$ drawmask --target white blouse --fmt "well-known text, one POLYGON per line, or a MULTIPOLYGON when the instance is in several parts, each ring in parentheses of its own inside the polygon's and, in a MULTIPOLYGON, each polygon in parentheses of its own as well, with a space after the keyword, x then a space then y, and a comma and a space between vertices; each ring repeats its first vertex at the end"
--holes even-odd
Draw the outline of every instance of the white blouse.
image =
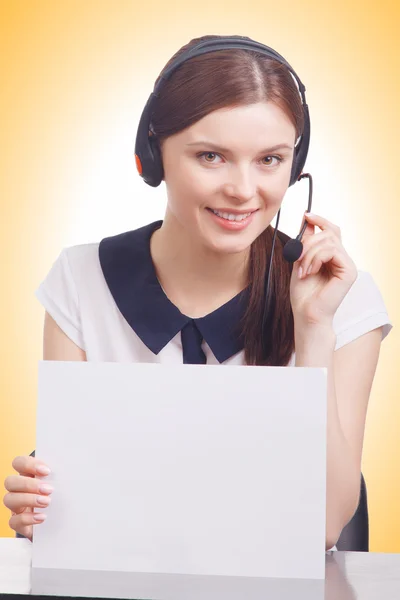
MULTIPOLYGON (((158 282, 150 254, 150 238, 153 231, 162 224, 158 221, 142 228, 105 239, 98 243, 85 244, 64 248, 34 294, 69 338, 85 352, 88 361, 183 363, 181 330, 190 319, 181 313, 169 300, 158 282)), ((382 327, 382 339, 388 334, 392 326, 381 294, 369 272, 358 271, 358 277, 336 312, 333 323, 337 349, 376 328, 382 327)), ((194 320, 203 337, 202 347, 208 364, 244 365, 244 351, 233 330, 241 312, 237 297, 205 317, 194 320)), ((294 366, 295 358, 294 352, 287 366, 294 366)))

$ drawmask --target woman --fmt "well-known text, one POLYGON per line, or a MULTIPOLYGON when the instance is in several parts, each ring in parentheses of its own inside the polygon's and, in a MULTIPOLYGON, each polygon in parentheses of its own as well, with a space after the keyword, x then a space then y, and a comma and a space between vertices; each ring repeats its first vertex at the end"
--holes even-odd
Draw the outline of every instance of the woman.
MULTIPOLYGON (((328 373, 327 496, 326 549, 332 548, 357 508, 360 488, 361 459, 366 411, 379 354, 380 343, 391 327, 381 295, 368 273, 360 273, 342 245, 340 229, 321 216, 307 214, 302 253, 294 265, 283 260, 283 245, 288 238, 279 231, 276 240, 267 319, 263 319, 266 300, 265 287, 273 242, 271 222, 278 213, 290 181, 296 142, 304 131, 304 110, 296 84, 287 67, 264 55, 240 48, 202 54, 184 62, 164 84, 152 118, 149 134, 160 148, 168 201, 165 218, 159 222, 94 243, 65 248, 36 293, 46 310, 44 329, 44 359, 225 364, 327 367, 328 373)), ((52 490, 33 476, 49 473, 46 465, 34 457, 18 457, 12 462, 19 475, 7 477, 4 503, 12 512, 10 527, 32 540, 32 527, 45 519, 45 514, 33 514, 33 507, 49 505, 52 490)), ((174 55, 170 62, 201 41, 221 38, 215 35, 193 40, 174 55)))

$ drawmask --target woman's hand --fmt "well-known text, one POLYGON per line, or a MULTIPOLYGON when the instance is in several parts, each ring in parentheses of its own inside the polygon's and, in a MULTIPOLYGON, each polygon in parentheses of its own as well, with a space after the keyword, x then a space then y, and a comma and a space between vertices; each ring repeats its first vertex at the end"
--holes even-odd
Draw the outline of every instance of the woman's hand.
POLYGON ((341 241, 341 233, 339 228, 322 217, 306 212, 307 227, 302 239, 303 245, 303 251, 299 259, 294 263, 290 286, 290 293, 292 309, 295 323, 301 326, 315 325, 332 326, 334 314, 349 290, 357 278, 357 269, 354 263, 345 250, 341 241), (315 234, 315 226, 322 230, 315 234))
POLYGON ((14 459, 12 465, 19 475, 12 475, 6 478, 4 484, 8 492, 4 497, 3 501, 6 507, 10 509, 12 514, 9 524, 12 529, 26 537, 32 541, 33 531, 33 525, 38 524, 44 521, 47 516, 43 513, 33 513, 35 507, 42 508, 48 506, 51 500, 52 487, 35 478, 35 476, 43 477, 50 473, 50 469, 36 458, 29 456, 21 456, 14 459))

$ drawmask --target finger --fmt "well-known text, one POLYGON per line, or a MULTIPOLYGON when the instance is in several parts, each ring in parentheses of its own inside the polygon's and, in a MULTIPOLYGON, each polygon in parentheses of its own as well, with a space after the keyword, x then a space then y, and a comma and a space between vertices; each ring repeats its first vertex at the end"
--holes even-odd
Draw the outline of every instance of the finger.
POLYGON ((4 505, 10 510, 14 513, 19 514, 26 510, 28 508, 32 508, 32 509, 37 507, 41 508, 49 506, 52 497, 40 494, 16 493, 9 493, 4 496, 3 501, 4 505))
POLYGON ((301 263, 303 275, 303 277, 311 273, 312 268, 313 264, 317 259, 320 260, 322 255, 327 256, 328 254, 331 258, 334 254, 336 247, 331 240, 326 240, 326 239, 317 244, 307 250, 301 263))
POLYGON ((9 521, 9 526, 15 531, 24 535, 27 529, 30 533, 30 539, 32 539, 32 525, 36 525, 42 523, 46 519, 47 515, 44 513, 25 512, 18 515, 12 515, 9 521))
POLYGON ((34 457, 28 456, 18 456, 13 460, 12 465, 13 467, 20 475, 31 476, 33 477, 37 475, 41 476, 45 476, 50 474, 50 469, 43 462, 39 460, 34 457))
POLYGON ((315 233, 315 226, 307 222, 307 224, 306 228, 302 237, 302 240, 308 239, 312 237, 315 233))
POLYGON ((332 238, 334 240, 338 238, 334 238, 334 234, 330 231, 321 231, 309 237, 303 241, 303 250, 298 260, 300 262, 304 257, 311 247, 315 246, 321 243, 321 241, 332 238))
POLYGON ((309 276, 318 274, 320 270, 323 265, 324 264, 322 258, 317 255, 312 262, 308 268, 305 276, 309 276))
POLYGON ((330 230, 334 232, 341 239, 341 231, 339 227, 328 220, 320 216, 313 213, 305 213, 305 217, 308 223, 318 226, 322 230, 330 230))
POLYGON ((13 515, 9 520, 9 524, 10 528, 32 541, 33 537, 33 529, 32 525, 24 525, 20 523, 19 522, 13 515))
POLYGON ((28 477, 15 475, 11 475, 6 478, 4 485, 7 491, 12 492, 20 492, 42 494, 48 495, 55 489, 50 485, 43 482, 39 479, 28 477))
POLYGON ((311 249, 312 256, 306 255, 304 261, 307 260, 302 267, 302 279, 309 275, 318 273, 322 265, 334 261, 336 268, 346 268, 345 256, 336 247, 328 246, 323 246, 311 249))

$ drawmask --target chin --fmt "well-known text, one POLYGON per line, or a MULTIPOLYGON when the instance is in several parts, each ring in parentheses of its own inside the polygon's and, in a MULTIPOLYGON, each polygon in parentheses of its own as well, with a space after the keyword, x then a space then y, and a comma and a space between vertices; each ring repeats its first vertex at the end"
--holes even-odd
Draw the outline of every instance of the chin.
POLYGON ((249 249, 254 240, 253 238, 249 239, 247 236, 241 240, 237 239, 227 239, 215 240, 217 239, 210 240, 206 240, 206 246, 212 251, 219 254, 237 254, 245 252, 249 249))

